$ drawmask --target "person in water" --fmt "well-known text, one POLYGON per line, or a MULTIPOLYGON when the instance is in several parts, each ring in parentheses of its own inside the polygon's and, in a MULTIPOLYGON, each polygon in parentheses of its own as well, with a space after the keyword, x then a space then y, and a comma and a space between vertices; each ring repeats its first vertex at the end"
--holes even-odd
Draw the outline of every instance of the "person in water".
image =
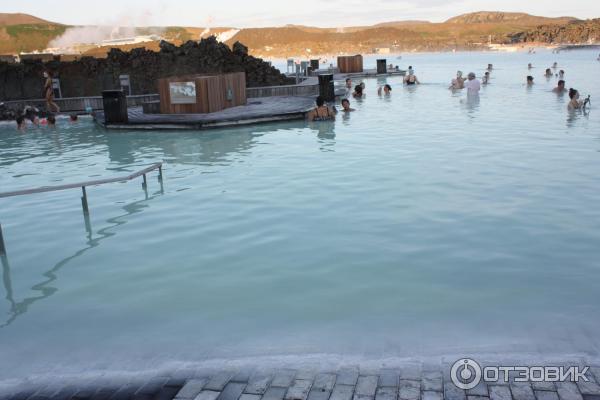
POLYGON ((493 69, 493 64, 488 64, 487 70, 490 71, 494 70, 493 69))
POLYGON ((345 113, 354 111, 356 110, 350 107, 350 101, 347 99, 345 98, 341 101, 342 109, 345 113))
POLYGON ((56 125, 56 118, 52 115, 51 115, 47 117, 47 126, 51 127, 55 127, 56 125))
POLYGON ((560 79, 564 79, 565 71, 561 69, 559 72, 558 77, 560 79))
POLYGON ((484 74, 483 79, 482 77, 482 82, 480 82, 484 85, 486 85, 488 84, 490 79, 490 75, 489 71, 486 71, 484 74))
POLYGON ((554 93, 561 94, 567 91, 565 87, 565 81, 563 80, 559 80, 557 84, 557 88, 556 86, 553 90, 554 93))
POLYGON ((585 101, 581 101, 579 100, 580 96, 578 91, 576 89, 570 88, 569 91, 569 98, 571 99, 569 103, 568 104, 568 110, 572 111, 580 109, 585 108, 585 101))
POLYGON ((70 117, 70 122, 72 123, 76 123, 78 120, 78 115, 76 114, 71 114, 70 117))
POLYGON ((404 84, 409 85, 413 85, 420 84, 420 83, 417 77, 414 73, 414 71, 411 66, 408 70, 408 75, 406 75, 403 81, 404 84))
POLYGON ((528 63, 528 69, 530 69, 528 70, 533 69, 533 67, 532 63, 528 63))
POLYGON ((454 90, 463 89, 465 80, 462 75, 463 75, 462 71, 457 71, 456 79, 452 79, 451 84, 449 88, 454 90))
POLYGON ((44 90, 44 99, 45 97, 47 107, 49 111, 60 112, 60 108, 54 101, 54 96, 52 76, 50 72, 46 71, 43 74, 45 79, 44 90))
POLYGON ((386 95, 390 95, 392 90, 391 86, 389 84, 385 84, 382 88, 381 85, 378 89, 378 95, 382 96, 382 92, 386 95))
POLYGON ((353 93, 352 94, 353 97, 356 98, 361 98, 364 96, 363 93, 363 86, 359 85, 356 85, 353 93))
POLYGON ((527 86, 533 86, 534 82, 534 80, 533 76, 529 75, 528 77, 527 75, 527 86))
POLYGON ((550 68, 547 68, 545 72, 545 77, 548 78, 552 77, 553 75, 553 74, 550 68))
POLYGON ((556 69, 558 66, 557 62, 554 62, 552 66, 553 69, 556 69))
POLYGON ((325 102, 322 96, 318 96, 316 99, 316 107, 307 114, 308 121, 324 121, 331 120, 335 119, 335 111, 325 104, 325 102))
POLYGON ((352 91, 352 80, 350 78, 346 78, 345 82, 345 86, 346 90, 350 91, 351 89, 352 91))
POLYGON ((22 116, 20 115, 16 117, 17 130, 22 132, 23 131, 24 131, 26 127, 25 122, 25 118, 22 116))
POLYGON ((467 90, 467 95, 470 96, 478 96, 481 88, 481 86, 480 82, 476 77, 475 73, 471 72, 468 75, 468 79, 464 85, 467 90))

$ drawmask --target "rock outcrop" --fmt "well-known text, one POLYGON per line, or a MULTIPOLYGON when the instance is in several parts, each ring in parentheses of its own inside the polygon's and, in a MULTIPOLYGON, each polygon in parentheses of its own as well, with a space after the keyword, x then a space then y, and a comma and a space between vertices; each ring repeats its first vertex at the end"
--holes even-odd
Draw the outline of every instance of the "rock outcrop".
POLYGON ((130 79, 132 94, 142 94, 157 93, 157 79, 170 76, 210 73, 245 72, 248 87, 283 85, 291 83, 289 79, 278 70, 263 60, 248 55, 248 48, 237 42, 232 50, 212 37, 198 41, 189 41, 180 46, 165 42, 161 43, 159 53, 140 48, 127 52, 112 48, 105 59, 87 57, 71 62, 51 61, 44 63, 40 61, 25 61, 19 64, 0 63, 0 101, 42 98, 43 81, 42 74, 45 69, 52 71, 55 77, 59 78, 63 97, 76 97, 99 96, 103 90, 120 88, 120 75, 129 75, 130 79))

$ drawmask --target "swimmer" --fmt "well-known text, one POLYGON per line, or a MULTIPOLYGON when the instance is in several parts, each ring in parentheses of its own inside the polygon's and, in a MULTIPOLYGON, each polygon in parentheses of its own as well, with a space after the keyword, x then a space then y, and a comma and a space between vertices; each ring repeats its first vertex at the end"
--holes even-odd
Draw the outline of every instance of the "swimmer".
POLYGON ((569 91, 569 98, 571 99, 567 107, 569 111, 572 111, 580 109, 585 108, 586 102, 588 101, 581 101, 579 100, 580 96, 578 91, 576 89, 570 88, 569 91))
POLYGON ((350 101, 346 98, 341 101, 342 108, 345 113, 354 111, 356 110, 350 107, 350 101))
POLYGON ((547 68, 545 72, 545 77, 548 78, 552 77, 553 75, 553 74, 550 68, 547 68))
POLYGON ((489 71, 486 71, 482 79, 482 83, 483 85, 487 85, 488 84, 490 79, 490 75, 489 71))
POLYGON ((533 67, 532 63, 528 63, 528 69, 532 69, 533 67))
POLYGON ((26 128, 25 123, 25 118, 22 116, 18 116, 16 117, 17 129, 18 131, 23 132, 25 129, 26 128))
POLYGON ((488 64, 487 70, 490 71, 494 70, 493 69, 493 64, 488 64))
POLYGON ((51 115, 47 117, 47 125, 50 127, 55 127, 56 125, 56 120, 54 116, 52 115, 51 115))
POLYGON ((385 84, 382 88, 381 85, 378 89, 378 95, 382 96, 382 90, 385 95, 390 95, 392 90, 391 86, 389 84, 385 84))
POLYGON ((564 79, 564 77, 565 71, 561 69, 559 72, 558 77, 560 79, 564 79))
POLYGON ((363 93, 363 87, 359 84, 360 85, 356 85, 353 93, 352 94, 353 97, 357 98, 361 98, 364 96, 363 93))
POLYGON ((324 121, 331 120, 335 119, 335 111, 325 104, 325 102, 322 96, 318 96, 316 99, 316 107, 307 114, 308 121, 324 121))
POLYGON ((532 86, 534 84, 534 80, 533 76, 529 75, 528 77, 527 75, 527 86, 532 86))
POLYGON ((352 80, 350 78, 346 78, 345 82, 345 86, 346 90, 352 90, 352 80))
POLYGON ((78 121, 78 115, 76 114, 71 114, 70 117, 70 122, 73 123, 74 123, 78 121))
POLYGON ((475 73, 471 72, 468 75, 468 79, 464 85, 467 90, 467 95, 470 96, 477 96, 479 93, 481 86, 480 82, 476 77, 475 73))
POLYGON ((414 71, 411 66, 408 71, 408 75, 404 77, 403 83, 407 85, 411 85, 420 84, 420 83, 417 77, 414 73, 414 71))
POLYGON ((554 69, 558 68, 558 66, 557 62, 554 62, 552 66, 553 70, 554 69))
POLYGON ((557 88, 556 86, 553 90, 554 93, 561 94, 567 91, 567 90, 565 87, 565 81, 563 80, 559 80, 557 84, 557 88))
POLYGON ((464 84, 465 80, 462 76, 463 75, 462 71, 457 71, 457 75, 455 79, 452 79, 449 89, 455 90, 464 88, 464 84))

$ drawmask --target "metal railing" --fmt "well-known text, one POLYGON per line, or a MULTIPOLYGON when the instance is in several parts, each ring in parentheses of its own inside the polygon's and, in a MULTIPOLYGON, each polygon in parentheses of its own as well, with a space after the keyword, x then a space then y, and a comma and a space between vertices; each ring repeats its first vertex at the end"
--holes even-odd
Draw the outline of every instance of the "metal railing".
MULTIPOLYGON (((86 187, 133 180, 138 177, 143 176, 142 188, 147 189, 147 179, 146 174, 154 170, 158 169, 159 173, 158 178, 161 183, 163 178, 162 169, 162 161, 151 165, 141 170, 125 176, 87 181, 75 183, 51 186, 46 186, 7 192, 0 192, 0 198, 10 197, 33 194, 71 189, 81 187, 82 191, 81 203, 84 215, 90 214, 88 205, 86 187)), ((6 247, 3 238, 2 228, 0 223, 0 255, 6 255, 6 247)))

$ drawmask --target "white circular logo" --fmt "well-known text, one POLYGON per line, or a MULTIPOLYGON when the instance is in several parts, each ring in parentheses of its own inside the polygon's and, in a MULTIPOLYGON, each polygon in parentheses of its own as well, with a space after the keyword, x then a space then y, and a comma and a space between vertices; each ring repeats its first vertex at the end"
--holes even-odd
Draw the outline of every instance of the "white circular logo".
POLYGON ((482 371, 480 366, 475 360, 464 358, 456 361, 452 366, 450 374, 453 383, 459 388, 464 390, 473 389, 481 381, 482 375, 482 371))

